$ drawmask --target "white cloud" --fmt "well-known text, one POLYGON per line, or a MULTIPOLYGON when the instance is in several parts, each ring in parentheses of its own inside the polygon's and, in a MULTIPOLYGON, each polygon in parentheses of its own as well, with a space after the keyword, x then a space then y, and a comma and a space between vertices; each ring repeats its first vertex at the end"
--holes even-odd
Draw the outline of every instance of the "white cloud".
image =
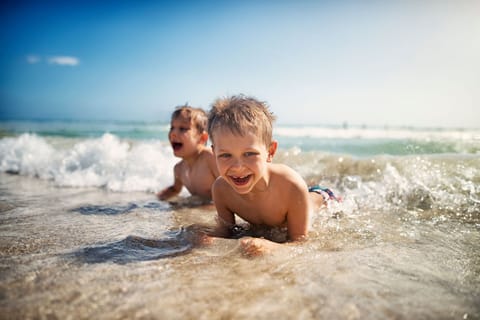
POLYGON ((48 62, 50 64, 54 64, 64 66, 77 66, 80 62, 80 60, 78 58, 69 56, 52 56, 54 57, 49 57, 48 62))
POLYGON ((28 55, 26 58, 27 62, 30 64, 35 64, 40 62, 41 60, 41 58, 39 56, 35 55, 28 55))

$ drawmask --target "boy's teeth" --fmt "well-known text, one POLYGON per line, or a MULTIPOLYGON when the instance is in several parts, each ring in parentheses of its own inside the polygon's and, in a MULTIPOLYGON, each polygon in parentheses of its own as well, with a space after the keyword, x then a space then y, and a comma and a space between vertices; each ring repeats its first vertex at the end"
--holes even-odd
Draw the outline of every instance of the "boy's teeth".
POLYGON ((246 183, 249 179, 250 175, 247 175, 245 176, 240 177, 236 176, 232 176, 232 180, 233 179, 235 183, 241 184, 246 183))

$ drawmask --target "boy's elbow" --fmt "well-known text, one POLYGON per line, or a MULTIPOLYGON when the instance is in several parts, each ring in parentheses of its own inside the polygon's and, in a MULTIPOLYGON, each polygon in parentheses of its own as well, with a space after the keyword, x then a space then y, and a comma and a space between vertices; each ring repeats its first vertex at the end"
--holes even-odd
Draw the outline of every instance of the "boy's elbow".
POLYGON ((289 242, 304 242, 308 240, 308 238, 307 234, 296 234, 298 235, 293 235, 289 236, 289 242))

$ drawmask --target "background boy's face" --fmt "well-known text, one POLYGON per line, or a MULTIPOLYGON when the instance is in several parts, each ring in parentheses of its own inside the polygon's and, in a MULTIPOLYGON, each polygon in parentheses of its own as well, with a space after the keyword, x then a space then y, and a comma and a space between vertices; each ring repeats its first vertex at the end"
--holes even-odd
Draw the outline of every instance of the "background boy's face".
POLYGON ((179 116, 171 120, 171 125, 168 137, 170 142, 173 149, 174 155, 178 157, 184 157, 190 155, 188 154, 195 151, 198 144, 201 143, 201 136, 198 132, 197 128, 193 125, 191 120, 181 116, 179 116))
POLYGON ((266 173, 267 163, 270 160, 267 148, 260 138, 256 135, 252 133, 245 134, 244 136, 237 135, 228 130, 217 129, 213 137, 214 144, 213 148, 219 173, 237 193, 244 194, 252 191, 259 181, 264 181, 264 177, 266 173))

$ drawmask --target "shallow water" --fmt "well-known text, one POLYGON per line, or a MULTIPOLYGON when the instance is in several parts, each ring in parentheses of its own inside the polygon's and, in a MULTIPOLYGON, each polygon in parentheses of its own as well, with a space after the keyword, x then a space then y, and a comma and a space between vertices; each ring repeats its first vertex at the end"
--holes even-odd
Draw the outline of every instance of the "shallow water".
POLYGON ((298 246, 286 247, 272 255, 254 258, 243 256, 235 239, 219 239, 203 247, 192 245, 196 230, 215 225, 215 210, 211 207, 197 207, 185 190, 177 204, 156 201, 154 193, 172 182, 172 168, 176 161, 166 140, 166 124, 130 123, 7 122, 0 125, 0 319, 319 319, 480 319, 480 130, 448 130, 300 127, 282 127, 275 129, 281 146, 273 161, 287 164, 300 173, 310 185, 318 183, 332 188, 344 200, 314 214, 308 241, 298 246))
POLYGON ((46 318, 53 319, 129 318, 146 319, 264 319, 279 318, 312 319, 478 319, 480 315, 480 223, 477 210, 470 216, 431 210, 401 210, 392 206, 368 205, 368 201, 358 193, 345 198, 343 204, 333 204, 326 210, 316 213, 309 241, 303 245, 287 248, 267 257, 249 258, 242 255, 235 239, 218 239, 210 246, 196 247, 190 243, 188 225, 214 225, 214 210, 210 208, 175 207, 156 201, 152 193, 117 193, 95 188, 60 188, 51 181, 2 173, 0 177, 0 272, 0 315, 10 319, 46 318))

